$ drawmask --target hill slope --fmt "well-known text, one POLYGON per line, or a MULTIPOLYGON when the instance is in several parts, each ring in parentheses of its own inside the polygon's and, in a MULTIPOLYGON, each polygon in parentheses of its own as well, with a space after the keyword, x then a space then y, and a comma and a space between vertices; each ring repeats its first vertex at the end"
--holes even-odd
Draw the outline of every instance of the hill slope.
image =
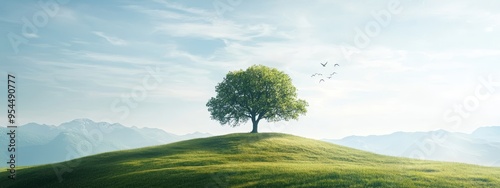
MULTIPOLYGON (((285 134, 269 133, 250 134, 245 133, 190 140, 159 146, 101 154, 57 164, 33 167, 19 170, 16 181, 10 181, 5 178, 0 179, 0 185, 10 187, 91 187, 97 186, 102 187, 281 187, 285 186, 308 187, 470 187, 500 187, 500 168, 483 167, 472 165, 426 161, 384 156, 357 150, 324 142, 285 134), (55 170, 59 171, 62 179, 58 179, 55 170)), ((6 177, 7 173, 3 170, 0 177, 6 177)))

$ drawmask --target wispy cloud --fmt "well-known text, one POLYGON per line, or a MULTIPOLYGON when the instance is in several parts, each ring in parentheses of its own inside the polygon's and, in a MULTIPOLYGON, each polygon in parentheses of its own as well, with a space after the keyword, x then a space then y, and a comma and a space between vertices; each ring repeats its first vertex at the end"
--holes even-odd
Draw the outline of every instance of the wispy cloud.
POLYGON ((146 15, 158 21, 153 27, 153 32, 176 37, 190 37, 206 39, 236 40, 243 41, 247 41, 257 37, 271 36, 276 29, 274 26, 264 23, 248 24, 238 23, 234 21, 225 19, 214 19, 215 12, 202 9, 187 7, 180 4, 168 2, 168 1, 157 0, 156 2, 164 6, 167 9, 159 9, 136 5, 128 5, 123 7, 146 15))
POLYGON ((102 32, 94 31, 93 33, 98 36, 103 38, 107 41, 113 45, 120 46, 126 45, 128 44, 127 41, 124 40, 117 37, 109 36, 105 34, 102 32))
POLYGON ((205 16, 210 14, 212 14, 207 11, 202 9, 190 7, 177 3, 171 2, 164 0, 155 0, 153 1, 163 5, 167 8, 181 11, 185 13, 189 13, 194 15, 205 16))
POLYGON ((170 10, 152 9, 137 5, 125 5, 127 6, 123 6, 123 8, 135 11, 152 17, 152 18, 159 19, 182 19, 187 20, 194 19, 194 18, 189 16, 171 11, 170 10))
POLYGON ((39 38, 39 35, 35 33, 25 33, 22 35, 28 38, 39 38))
POLYGON ((216 21, 212 23, 190 23, 168 24, 162 24, 156 27, 154 31, 165 33, 163 34, 179 37, 194 37, 206 39, 219 39, 234 40, 245 41, 250 40, 257 37, 268 36, 275 28, 272 26, 267 24, 249 25, 241 25, 228 21, 216 21))

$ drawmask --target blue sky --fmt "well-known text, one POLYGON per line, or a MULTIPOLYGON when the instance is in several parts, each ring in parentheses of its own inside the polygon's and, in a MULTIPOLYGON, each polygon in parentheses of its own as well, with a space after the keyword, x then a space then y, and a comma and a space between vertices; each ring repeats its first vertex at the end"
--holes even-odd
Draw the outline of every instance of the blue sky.
MULTIPOLYGON (((399 131, 425 131, 441 129, 460 132, 470 132, 478 127, 500 125, 500 87, 496 80, 500 81, 500 34, 500 1, 443 1, 411 0, 389 1, 287 1, 283 0, 201 1, 92 1, 60 0, 56 6, 43 7, 36 1, 7 1, 0 8, 0 76, 6 78, 8 72, 16 74, 18 99, 17 104, 18 122, 22 124, 33 122, 56 125, 78 118, 89 118, 95 121, 119 122, 127 126, 156 127, 172 133, 183 134, 197 131, 218 134, 251 131, 250 123, 236 128, 224 127, 211 120, 205 104, 215 93, 214 89, 228 71, 245 69, 255 63, 277 68, 290 75, 298 90, 299 97, 309 102, 308 113, 297 121, 260 124, 260 130, 282 132, 314 138, 339 138, 351 135, 384 134, 399 131), (319 78, 310 78, 313 73, 329 74, 334 71, 338 74, 319 84, 319 78), (319 64, 329 62, 325 68, 319 64)), ((6 99, 6 92, 1 92, 0 97, 6 99)), ((1 85, 6 85, 6 79, 0 79, 1 85)), ((6 122, 6 116, 1 116, 1 121, 6 122)))

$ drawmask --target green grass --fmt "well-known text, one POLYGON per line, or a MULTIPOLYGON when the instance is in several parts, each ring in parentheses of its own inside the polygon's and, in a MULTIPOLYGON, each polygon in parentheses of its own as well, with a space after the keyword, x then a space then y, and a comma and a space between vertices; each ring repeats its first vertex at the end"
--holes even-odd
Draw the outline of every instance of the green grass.
POLYGON ((72 171, 62 174, 63 181, 59 182, 52 165, 35 166, 19 170, 15 181, 7 180, 7 172, 0 172, 0 187, 7 187, 500 187, 500 168, 494 168, 454 163, 426 161, 384 156, 340 146, 320 141, 285 134, 269 133, 250 134, 245 133, 190 140, 159 146, 100 154, 55 165, 73 165, 72 171))

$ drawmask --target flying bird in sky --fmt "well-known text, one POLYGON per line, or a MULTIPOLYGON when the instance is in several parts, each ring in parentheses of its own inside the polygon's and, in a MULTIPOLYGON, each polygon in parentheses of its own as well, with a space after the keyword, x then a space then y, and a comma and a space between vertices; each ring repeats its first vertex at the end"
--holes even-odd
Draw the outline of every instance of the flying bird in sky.
POLYGON ((319 83, 324 82, 324 79, 320 79, 319 83))
POLYGON ((322 64, 324 63, 320 63, 323 67, 327 67, 325 66, 329 63, 327 61, 326 63, 322 64))
POLYGON ((334 67, 339 66, 341 65, 338 64, 334 64, 334 67))
POLYGON ((332 76, 337 73, 335 72, 334 72, 329 75, 332 76))
POLYGON ((311 77, 318 76, 322 76, 322 74, 318 73, 314 73, 316 74, 311 75, 311 77))

